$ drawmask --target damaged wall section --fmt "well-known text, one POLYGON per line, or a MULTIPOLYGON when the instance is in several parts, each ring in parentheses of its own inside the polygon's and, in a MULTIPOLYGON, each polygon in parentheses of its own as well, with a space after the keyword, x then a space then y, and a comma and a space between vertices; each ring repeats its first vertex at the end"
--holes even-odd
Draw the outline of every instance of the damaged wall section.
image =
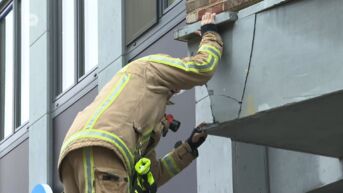
MULTIPOLYGON (((233 24, 226 24, 219 28, 225 43, 224 54, 218 69, 214 77, 207 85, 208 93, 202 88, 197 88, 196 92, 197 100, 197 123, 212 121, 224 122, 254 114, 260 111, 311 98, 330 92, 343 89, 343 83, 342 79, 343 69, 341 62, 343 58, 343 44, 341 36, 343 32, 343 18, 341 14, 343 10, 343 1, 337 0, 324 1, 318 0, 301 0, 289 2, 253 15, 245 15, 233 24)), ((201 148, 200 154, 206 154, 198 159, 198 178, 199 184, 207 178, 206 172, 217 172, 209 175, 232 180, 226 183, 218 183, 208 185, 213 190, 228 190, 235 193, 243 192, 248 193, 292 193, 307 192, 336 181, 342 178, 342 165, 338 159, 236 142, 220 138, 210 137, 208 142, 201 148), (225 166, 229 168, 227 172, 221 171, 225 166), (218 165, 205 164, 215 161, 218 165), (211 155, 211 151, 217 153, 212 157, 206 155, 211 155), (228 151, 231 155, 227 155, 224 151, 228 151), (221 189, 220 185, 226 187, 221 189), (227 146, 230 150, 226 150, 227 146)), ((211 192, 199 185, 198 189, 200 193, 211 192)), ((193 42, 188 48, 193 52, 197 49, 193 42)))

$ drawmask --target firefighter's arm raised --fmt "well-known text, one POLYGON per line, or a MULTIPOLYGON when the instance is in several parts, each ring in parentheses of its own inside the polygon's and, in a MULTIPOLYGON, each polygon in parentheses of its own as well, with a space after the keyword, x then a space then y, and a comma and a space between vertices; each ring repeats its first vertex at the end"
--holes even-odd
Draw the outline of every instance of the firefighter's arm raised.
POLYGON ((197 85, 203 85, 211 78, 215 71, 222 54, 223 46, 223 42, 220 36, 217 32, 214 22, 215 14, 208 13, 203 16, 202 23, 202 39, 196 55, 183 58, 174 58, 167 55, 161 54, 150 55, 138 60, 143 60, 149 62, 147 69, 146 75, 151 85, 164 86, 172 90, 189 89, 197 85))

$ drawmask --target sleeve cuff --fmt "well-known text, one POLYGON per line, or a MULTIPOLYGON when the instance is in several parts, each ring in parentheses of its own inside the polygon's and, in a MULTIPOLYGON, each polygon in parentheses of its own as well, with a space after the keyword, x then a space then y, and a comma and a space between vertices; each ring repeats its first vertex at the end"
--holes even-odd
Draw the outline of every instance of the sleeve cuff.
POLYGON ((191 148, 191 147, 188 142, 184 142, 184 144, 182 141, 178 141, 174 146, 175 149, 179 148, 180 146, 184 146, 184 148, 186 151, 184 152, 191 153, 191 156, 192 154, 195 158, 198 157, 198 150, 196 149, 191 148))
POLYGON ((218 30, 216 24, 207 24, 202 26, 201 27, 201 32, 202 36, 207 32, 211 31, 218 32, 218 30))

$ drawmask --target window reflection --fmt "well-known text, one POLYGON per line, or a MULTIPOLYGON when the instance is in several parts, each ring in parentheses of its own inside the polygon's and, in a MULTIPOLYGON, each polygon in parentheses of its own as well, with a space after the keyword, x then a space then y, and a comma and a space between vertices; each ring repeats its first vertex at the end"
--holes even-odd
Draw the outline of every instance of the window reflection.
POLYGON ((14 79, 14 71, 13 73, 14 67, 14 32, 14 18, 13 11, 10 11, 6 17, 4 19, 5 25, 5 90, 4 113, 4 136, 5 138, 12 134, 13 133, 14 123, 13 115, 14 115, 14 97, 13 93, 14 89, 14 83, 13 85, 14 79))
POLYGON ((85 72, 86 74, 95 67, 97 66, 98 62, 98 10, 97 6, 98 2, 95 0, 85 0, 84 3, 85 11, 84 9, 85 23, 85 72))
POLYGON ((164 2, 163 1, 164 9, 166 9, 167 8, 175 2, 177 0, 163 0, 164 2))
POLYGON ((71 87, 74 84, 75 80, 76 50, 75 52, 75 24, 76 26, 75 19, 75 1, 73 0, 62 0, 62 91, 64 91, 71 87))

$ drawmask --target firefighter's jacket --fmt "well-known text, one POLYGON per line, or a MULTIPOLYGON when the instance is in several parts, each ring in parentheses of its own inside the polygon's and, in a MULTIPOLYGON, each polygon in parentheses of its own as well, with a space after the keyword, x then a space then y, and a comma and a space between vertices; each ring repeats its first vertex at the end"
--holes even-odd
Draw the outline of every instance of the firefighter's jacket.
POLYGON ((222 54, 223 43, 221 37, 215 32, 208 31, 204 34, 199 47, 197 54, 193 56, 180 59, 171 57, 163 54, 150 55, 131 62, 114 76, 105 86, 91 104, 78 114, 70 128, 65 138, 62 146, 58 163, 59 168, 63 160, 68 153, 73 150, 89 146, 101 146, 113 150, 123 162, 128 173, 131 177, 134 170, 134 165, 140 155, 144 155, 152 160, 152 171, 158 185, 162 185, 192 162, 196 157, 187 143, 184 143, 159 160, 156 159, 155 148, 160 139, 162 127, 161 121, 164 117, 166 106, 174 90, 189 89, 197 85, 204 85, 211 77, 215 71, 219 60, 222 54))

